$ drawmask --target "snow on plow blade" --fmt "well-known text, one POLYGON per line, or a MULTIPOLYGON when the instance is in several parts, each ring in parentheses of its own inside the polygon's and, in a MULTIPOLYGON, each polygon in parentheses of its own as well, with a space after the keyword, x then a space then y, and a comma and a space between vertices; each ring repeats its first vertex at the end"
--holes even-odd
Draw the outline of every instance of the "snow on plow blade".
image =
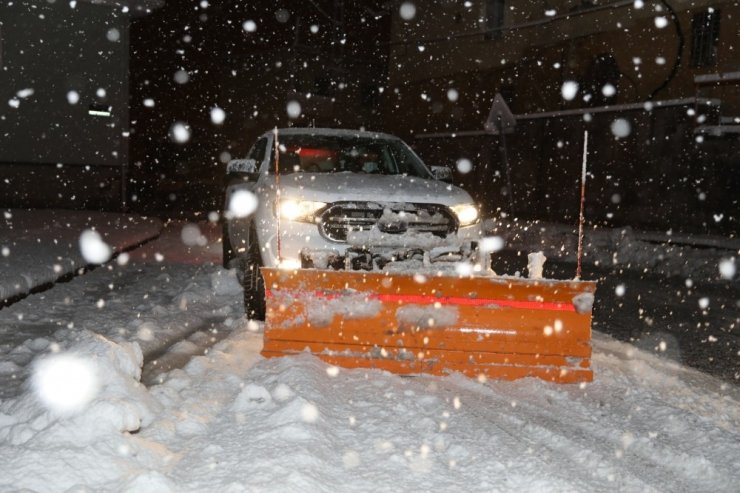
POLYGON ((302 269, 290 271, 262 267, 266 290, 266 314, 263 356, 274 357, 309 351, 329 363, 343 367, 376 368, 404 374, 429 373, 439 375, 459 372, 468 376, 511 380, 526 377, 537 377, 551 382, 568 383, 591 381, 591 314, 596 283, 584 281, 535 280, 505 277, 425 277, 404 273, 367 272, 302 269))

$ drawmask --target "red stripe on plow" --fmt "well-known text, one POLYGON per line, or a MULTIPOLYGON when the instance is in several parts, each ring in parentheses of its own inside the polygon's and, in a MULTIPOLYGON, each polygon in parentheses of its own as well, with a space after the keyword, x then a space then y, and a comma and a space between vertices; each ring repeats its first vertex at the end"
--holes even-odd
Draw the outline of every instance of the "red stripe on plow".
MULTIPOLYGON (((456 305, 479 306, 493 305, 518 309, 539 310, 572 312, 576 311, 574 305, 569 303, 528 301, 476 298, 450 297, 438 297, 430 295, 406 295, 384 294, 370 294, 367 298, 371 300, 378 300, 384 302, 391 302, 421 304, 432 304, 439 303, 443 305, 456 305)), ((347 295, 332 293, 326 293, 319 291, 310 292, 304 291, 303 294, 310 297, 326 299, 336 299, 347 295)), ((273 297, 272 290, 266 290, 266 297, 273 297)))

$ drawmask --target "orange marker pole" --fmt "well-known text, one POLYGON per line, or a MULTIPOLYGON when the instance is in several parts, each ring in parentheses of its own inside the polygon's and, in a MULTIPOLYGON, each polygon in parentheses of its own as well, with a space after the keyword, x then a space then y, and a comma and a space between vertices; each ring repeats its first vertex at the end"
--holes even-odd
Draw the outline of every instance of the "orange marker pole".
POLYGON ((587 129, 584 133, 583 159, 582 164, 581 187, 580 203, 579 224, 578 246, 577 257, 577 263, 576 280, 580 279, 582 270, 583 241, 584 233, 584 227, 585 219, 584 215, 585 195, 585 188, 587 171, 587 154, 588 132, 587 129))
POLYGON ((278 129, 276 126, 274 129, 274 150, 275 172, 276 202, 276 210, 277 246, 277 257, 278 263, 282 260, 281 250, 281 238, 280 233, 281 229, 280 220, 280 198, 281 200, 280 185, 279 160, 279 152, 278 129))

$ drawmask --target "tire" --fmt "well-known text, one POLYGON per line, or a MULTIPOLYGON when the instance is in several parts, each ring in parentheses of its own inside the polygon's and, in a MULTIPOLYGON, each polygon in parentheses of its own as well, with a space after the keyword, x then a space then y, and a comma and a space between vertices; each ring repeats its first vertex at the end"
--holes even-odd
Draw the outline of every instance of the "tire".
POLYGON ((260 272, 261 261, 259 251, 253 247, 249 250, 248 255, 242 260, 242 284, 244 292, 244 303, 245 313, 249 319, 263 321, 265 318, 266 309, 264 280, 260 272))
POLYGON ((227 220, 224 220, 222 227, 222 265, 225 269, 229 269, 234 267, 234 261, 236 257, 233 251, 233 249, 229 238, 227 220))

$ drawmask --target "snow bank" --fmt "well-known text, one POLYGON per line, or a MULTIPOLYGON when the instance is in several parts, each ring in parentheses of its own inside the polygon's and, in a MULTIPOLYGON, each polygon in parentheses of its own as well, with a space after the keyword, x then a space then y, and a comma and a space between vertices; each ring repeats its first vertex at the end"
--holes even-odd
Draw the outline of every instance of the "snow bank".
MULTIPOLYGON (((137 343, 116 343, 88 331, 79 331, 70 339, 75 341, 73 348, 63 349, 36 362, 36 371, 43 371, 47 363, 56 372, 64 371, 64 365, 59 364, 61 356, 79 359, 90 372, 89 378, 95 381, 94 392, 83 406, 60 406, 64 401, 65 395, 57 395, 51 401, 48 394, 52 389, 45 388, 40 377, 35 378, 33 388, 17 400, 4 402, 0 407, 0 442, 12 445, 0 448, 0 489, 30 489, 36 491, 63 490, 82 485, 87 487, 107 481, 120 480, 122 471, 115 467, 100 467, 108 462, 116 460, 130 451, 129 434, 151 423, 154 416, 161 408, 139 381, 143 356, 137 343)), ((79 374, 56 375, 58 382, 66 388, 66 399, 77 398, 75 384, 79 384, 79 374), (65 379, 77 376, 78 381, 65 384, 65 379)))
POLYGON ((104 212, 84 211, 31 210, 5 210, 0 218, 0 229, 4 231, 0 241, 0 301, 26 294, 35 288, 50 283, 91 263, 107 260, 113 252, 120 252, 157 236, 163 227, 158 219, 104 212), (90 240, 91 234, 96 239, 90 240))

